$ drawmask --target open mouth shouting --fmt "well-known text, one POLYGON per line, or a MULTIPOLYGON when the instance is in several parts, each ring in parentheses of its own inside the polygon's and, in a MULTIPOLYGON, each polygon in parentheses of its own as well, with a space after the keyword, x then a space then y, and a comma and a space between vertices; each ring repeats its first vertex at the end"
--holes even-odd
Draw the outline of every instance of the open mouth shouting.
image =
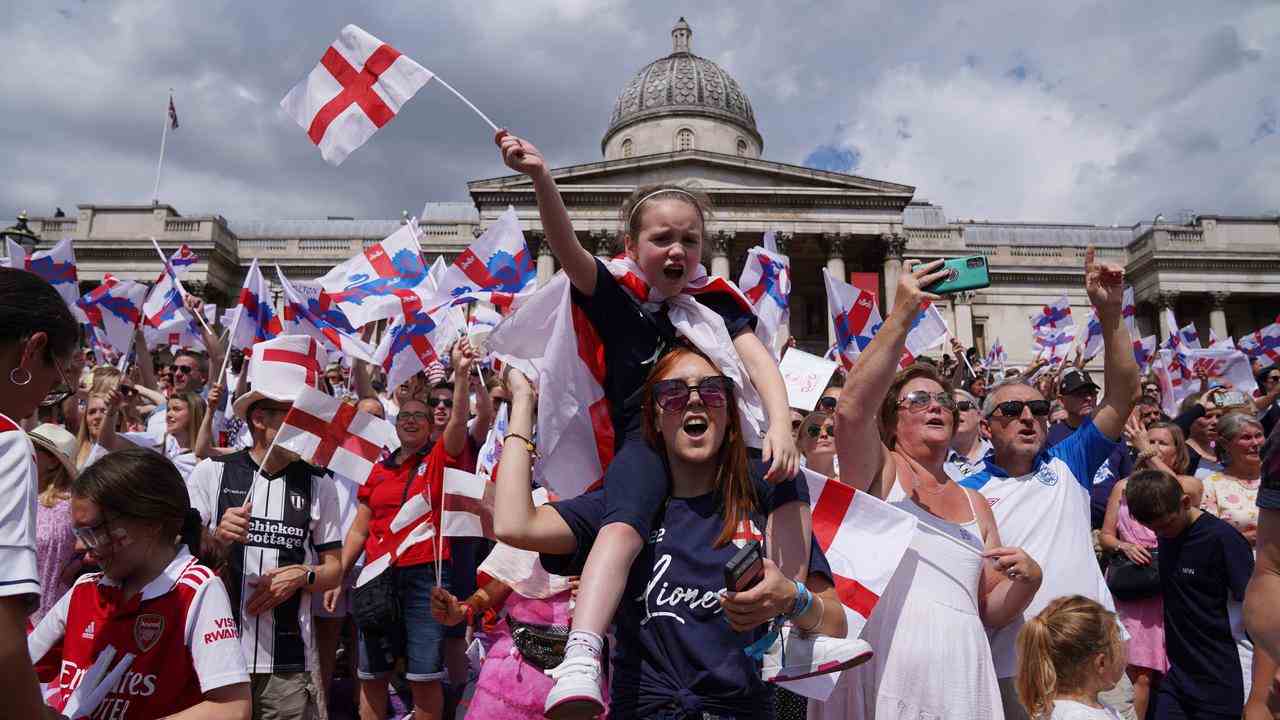
POLYGON ((710 423, 704 415, 698 414, 691 414, 684 419, 681 429, 684 434, 693 439, 697 439, 701 438, 706 434, 710 427, 710 423))
POLYGON ((662 271, 665 278, 673 281, 677 281, 683 278, 685 273, 685 267, 683 264, 673 263, 664 266, 662 271))

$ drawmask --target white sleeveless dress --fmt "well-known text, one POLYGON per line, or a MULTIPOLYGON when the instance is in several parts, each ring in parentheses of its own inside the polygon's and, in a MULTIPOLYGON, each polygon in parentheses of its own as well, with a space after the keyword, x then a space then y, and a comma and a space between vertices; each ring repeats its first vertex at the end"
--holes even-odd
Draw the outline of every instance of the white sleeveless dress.
POLYGON ((861 635, 875 649, 873 659, 844 675, 826 703, 810 703, 810 718, 846 718, 868 720, 1003 720, 1001 700, 987 635, 979 615, 978 598, 984 547, 977 519, 959 525, 936 517, 909 499, 896 481, 885 500, 918 518, 920 525, 908 549, 861 635))

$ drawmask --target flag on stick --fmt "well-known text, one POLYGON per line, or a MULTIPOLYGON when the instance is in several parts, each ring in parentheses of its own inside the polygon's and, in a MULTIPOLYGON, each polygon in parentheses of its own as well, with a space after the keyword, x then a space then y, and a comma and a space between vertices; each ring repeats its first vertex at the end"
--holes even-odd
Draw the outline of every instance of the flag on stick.
POLYGON ((360 484, 365 482, 385 450, 399 447, 399 440, 391 424, 327 394, 304 386, 286 416, 277 436, 276 445, 296 453, 305 461, 315 466, 327 468, 360 484))
POLYGON ((869 344, 882 325, 882 321, 874 295, 833 276, 824 267, 823 275, 827 293, 828 308, 834 325, 836 340, 834 347, 841 363, 846 370, 852 367, 858 356, 869 344))
POLYGON ((412 219, 390 236, 366 249, 360 254, 335 267, 318 280, 322 290, 319 300, 321 309, 335 307, 346 315, 355 327, 402 314, 402 303, 407 300, 429 301, 432 292, 426 287, 427 269, 422 261, 416 219, 412 219))
POLYGON ((789 296, 791 289, 789 259, 767 246, 773 244, 773 233, 766 234, 766 247, 754 247, 749 250, 739 284, 744 294, 751 302, 758 319, 755 332, 762 342, 774 355, 775 360, 780 359, 783 345, 787 340, 785 329, 789 324, 789 296))

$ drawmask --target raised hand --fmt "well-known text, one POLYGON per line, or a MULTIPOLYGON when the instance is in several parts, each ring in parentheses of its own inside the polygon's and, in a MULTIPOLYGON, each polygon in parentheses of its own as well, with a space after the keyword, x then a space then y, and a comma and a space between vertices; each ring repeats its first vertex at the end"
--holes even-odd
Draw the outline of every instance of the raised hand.
POLYGON ((1092 305, 1100 310, 1109 310, 1120 311, 1123 299, 1124 270, 1122 266, 1095 262, 1096 250, 1092 245, 1085 252, 1085 272, 1086 290, 1092 305))
POLYGON ((903 265, 903 269, 899 276, 892 314, 903 312, 909 313, 914 318, 926 301, 932 302, 942 299, 939 295, 925 291, 923 288, 942 279, 949 273, 941 269, 945 260, 939 259, 928 263, 922 263, 917 260, 906 260, 903 265))
POLYGON ((500 148, 504 164, 514 171, 531 176, 542 174, 548 172, 547 165, 539 150, 529 142, 511 134, 505 130, 500 130, 495 137, 495 142, 500 148))

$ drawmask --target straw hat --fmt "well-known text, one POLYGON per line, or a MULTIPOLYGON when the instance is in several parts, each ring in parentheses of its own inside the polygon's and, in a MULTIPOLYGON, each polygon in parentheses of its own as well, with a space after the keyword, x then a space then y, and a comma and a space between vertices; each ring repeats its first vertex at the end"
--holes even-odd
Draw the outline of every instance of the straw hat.
POLYGON ((75 435, 59 425, 49 423, 45 423, 28 432, 28 436, 37 448, 45 450, 54 456, 63 466, 67 473, 69 478, 75 478, 78 474, 74 460, 78 447, 78 441, 75 435))
POLYGON ((235 400, 232 410, 237 417, 246 420, 249 408, 260 400, 267 399, 279 402, 291 403, 296 400, 303 385, 319 390, 319 381, 327 360, 327 352, 314 338, 303 335, 282 335, 273 339, 257 343, 252 348, 252 357, 249 362, 248 379, 251 389, 235 400))

